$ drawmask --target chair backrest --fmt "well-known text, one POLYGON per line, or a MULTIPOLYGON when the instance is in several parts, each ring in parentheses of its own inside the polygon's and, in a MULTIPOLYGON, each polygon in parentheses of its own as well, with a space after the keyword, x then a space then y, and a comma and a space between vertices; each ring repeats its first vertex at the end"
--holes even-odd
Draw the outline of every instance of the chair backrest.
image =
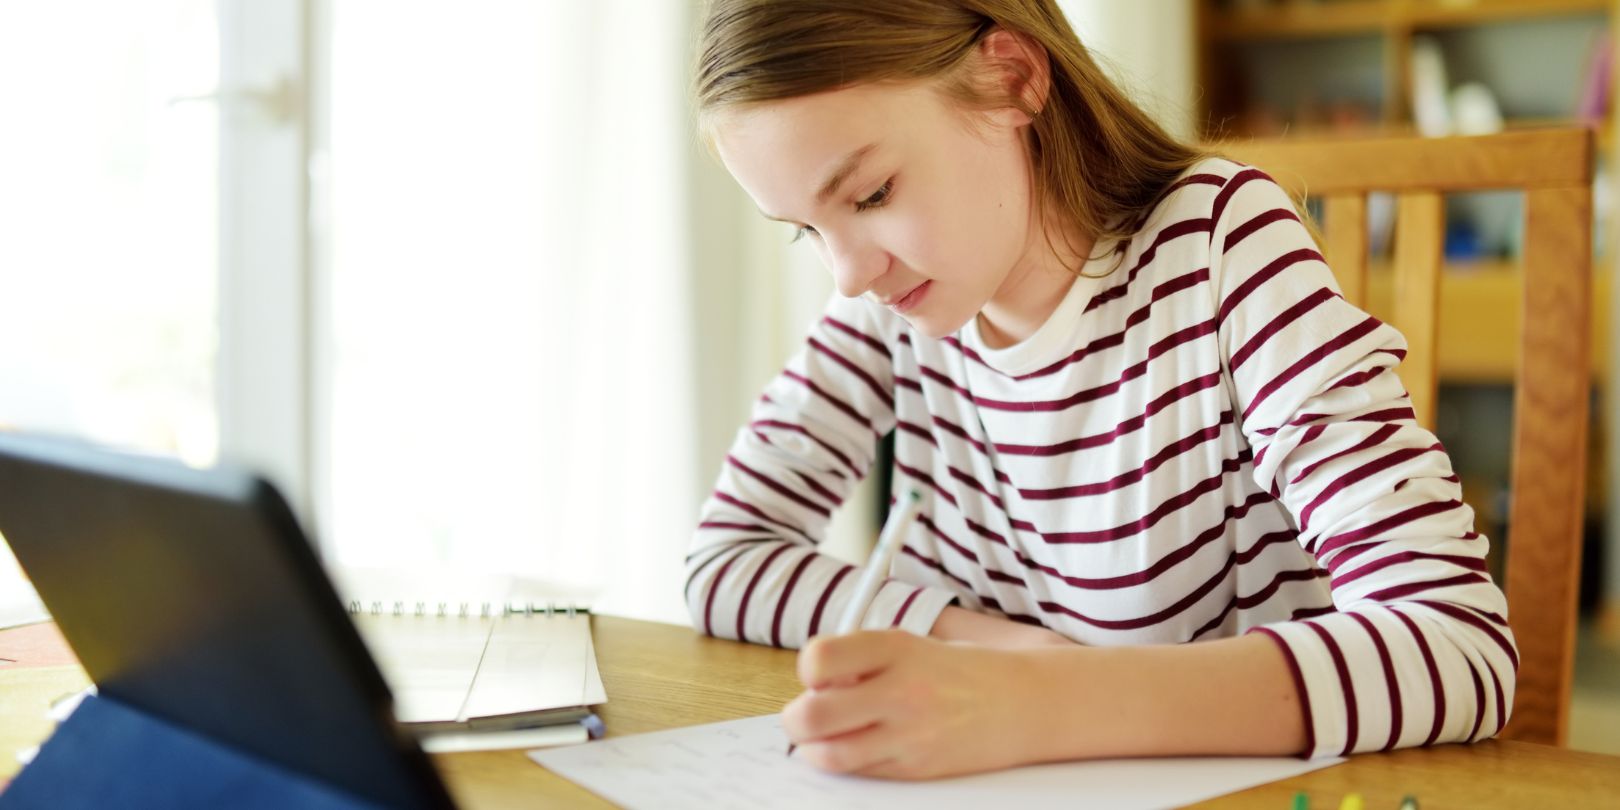
POLYGON ((1523 190, 1526 210, 1522 256, 1522 323, 1515 377, 1509 546, 1506 551, 1506 597, 1521 659, 1513 717, 1502 736, 1562 746, 1566 736, 1573 663, 1590 396, 1591 190, 1593 141, 1590 129, 1569 128, 1450 138, 1389 137, 1322 140, 1232 141, 1208 145, 1213 152, 1264 170, 1295 195, 1322 199, 1323 251, 1348 301, 1367 307, 1368 192, 1391 192, 1397 199, 1393 254, 1394 307, 1389 321, 1407 337, 1409 352, 1399 369, 1420 423, 1433 429, 1438 388, 1437 329, 1444 229, 1444 193, 1500 189, 1523 190))

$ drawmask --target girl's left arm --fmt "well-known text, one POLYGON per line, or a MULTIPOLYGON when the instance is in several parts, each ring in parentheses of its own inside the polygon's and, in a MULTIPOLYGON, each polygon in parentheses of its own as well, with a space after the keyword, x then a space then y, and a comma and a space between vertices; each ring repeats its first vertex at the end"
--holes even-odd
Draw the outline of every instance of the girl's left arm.
POLYGON ((1503 594, 1487 573, 1487 539, 1477 533, 1445 449, 1431 432, 1417 423, 1396 370, 1407 346, 1398 332, 1346 302, 1285 191, 1258 169, 1237 166, 1214 200, 1209 265, 1217 293, 1215 317, 1220 348, 1243 431, 1253 451, 1253 479, 1286 507, 1298 528, 1298 541, 1329 576, 1334 611, 1251 629, 1276 645, 1295 684, 1309 755, 1327 755, 1488 738, 1503 729, 1513 705, 1518 658, 1503 594))

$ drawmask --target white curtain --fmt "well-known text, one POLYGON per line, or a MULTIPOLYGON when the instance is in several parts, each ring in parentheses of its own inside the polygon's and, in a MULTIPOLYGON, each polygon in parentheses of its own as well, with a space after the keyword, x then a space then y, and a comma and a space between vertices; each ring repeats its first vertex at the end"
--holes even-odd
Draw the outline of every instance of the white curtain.
POLYGON ((1127 4, 1111 0, 1059 0, 1058 4, 1080 38, 1116 82, 1163 126, 1178 138, 1196 138, 1196 72, 1194 67, 1196 14, 1193 0, 1136 0, 1127 4))
MULTIPOLYGON (((73 435, 105 443, 172 454, 199 465, 213 462, 218 448, 218 416, 214 404, 217 118, 213 106, 177 101, 213 90, 219 75, 216 10, 208 0, 152 0, 138 4, 93 0, 49 3, 0 3, 0 108, 6 111, 0 130, 0 428, 73 435)), ((0 537, 0 628, 44 618, 43 607, 0 537)))
POLYGON ((331 4, 328 154, 321 162, 327 224, 321 353, 324 384, 316 485, 329 558, 341 565, 443 567, 509 573, 600 592, 600 610, 683 622, 682 559, 697 505, 693 320, 685 205, 691 139, 685 104, 687 8, 665 2, 377 2, 331 4))

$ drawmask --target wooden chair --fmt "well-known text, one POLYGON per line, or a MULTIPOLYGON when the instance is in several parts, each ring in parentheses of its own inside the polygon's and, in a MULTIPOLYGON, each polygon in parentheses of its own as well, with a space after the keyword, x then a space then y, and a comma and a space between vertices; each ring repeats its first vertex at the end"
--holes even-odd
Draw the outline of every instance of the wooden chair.
POLYGON ((1559 745, 1565 742, 1571 690, 1591 382, 1590 357, 1592 132, 1585 129, 1552 129, 1485 136, 1430 139, 1411 137, 1227 142, 1208 145, 1211 151, 1260 168, 1296 195, 1322 198, 1323 251, 1348 300, 1366 308, 1368 284, 1367 192, 1393 192, 1397 199, 1393 254, 1394 304, 1389 321, 1406 336, 1411 348, 1399 370, 1420 422, 1433 429, 1437 393, 1437 320, 1444 234, 1443 193, 1495 189, 1522 189, 1525 201, 1521 335, 1516 366, 1511 480, 1510 545, 1506 552, 1506 597, 1521 658, 1514 711, 1503 737, 1559 745))

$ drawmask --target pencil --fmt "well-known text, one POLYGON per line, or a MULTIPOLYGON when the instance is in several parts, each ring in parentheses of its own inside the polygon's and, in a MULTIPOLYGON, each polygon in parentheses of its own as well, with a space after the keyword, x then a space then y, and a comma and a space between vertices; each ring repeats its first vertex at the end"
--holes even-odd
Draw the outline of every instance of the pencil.
POLYGON ((921 497, 915 490, 911 490, 898 512, 892 513, 881 534, 873 553, 862 570, 852 595, 840 620, 834 630, 835 635, 846 635, 858 630, 871 604, 884 582, 895 554, 903 543, 901 539, 917 516, 920 508, 921 497))
MULTIPOLYGON (((853 593, 840 620, 834 628, 834 635, 846 635, 858 630, 871 604, 886 578, 894 557, 903 542, 903 537, 920 511, 921 497, 915 489, 909 490, 898 511, 890 513, 873 553, 861 571, 853 593)), ((790 743, 786 755, 791 756, 797 745, 790 743)))

